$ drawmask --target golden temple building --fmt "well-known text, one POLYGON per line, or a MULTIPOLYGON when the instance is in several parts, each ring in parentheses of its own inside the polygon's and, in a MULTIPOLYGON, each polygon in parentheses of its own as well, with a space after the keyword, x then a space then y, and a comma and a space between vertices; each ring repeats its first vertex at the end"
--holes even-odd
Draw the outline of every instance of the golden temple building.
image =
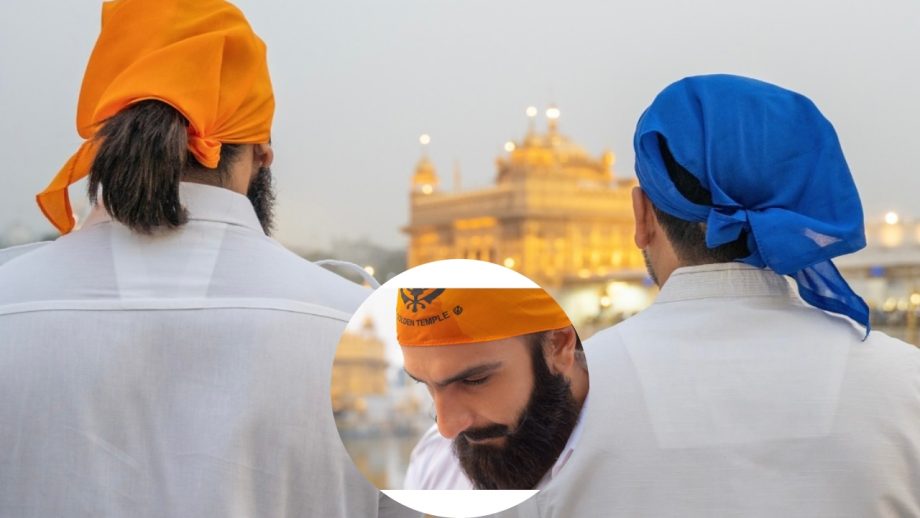
MULTIPOLYGON (((621 289, 624 283, 650 291, 642 282, 647 276, 643 259, 633 240, 634 233, 631 190, 638 182, 633 178, 618 178, 614 172, 614 155, 609 150, 595 157, 558 130, 559 109, 552 107, 546 110, 548 125, 546 132, 538 132, 534 126, 535 107, 527 109, 532 122, 522 140, 505 143, 505 153, 496 159, 495 185, 480 189, 450 192, 443 189, 434 164, 424 155, 418 163, 411 181, 409 224, 403 229, 409 236, 407 267, 438 260, 456 258, 485 260, 514 269, 551 291, 574 319, 572 307, 566 307, 566 296, 580 289, 590 290, 593 307, 585 310, 584 314, 603 311, 605 302, 610 306, 609 289, 616 282, 621 289)), ((427 144, 428 136, 423 134, 422 143, 427 144)))
POLYGON ((366 410, 366 397, 377 395, 385 395, 387 391, 387 371, 388 363, 385 356, 385 345, 377 336, 371 319, 367 317, 360 332, 346 331, 341 338, 335 356, 333 365, 331 391, 333 410, 336 414, 345 411, 353 411, 360 414, 366 410))

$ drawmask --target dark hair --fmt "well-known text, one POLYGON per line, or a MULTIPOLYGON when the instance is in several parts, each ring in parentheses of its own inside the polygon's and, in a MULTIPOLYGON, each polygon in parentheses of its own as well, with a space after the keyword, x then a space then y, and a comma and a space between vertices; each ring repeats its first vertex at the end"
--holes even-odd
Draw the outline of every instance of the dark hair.
POLYGON ((99 149, 89 174, 88 192, 91 202, 95 203, 100 186, 104 206, 113 219, 140 233, 149 234, 157 230, 177 228, 187 221, 187 214, 179 199, 179 182, 184 177, 207 173, 215 183, 222 183, 231 165, 240 153, 239 145, 222 144, 218 169, 206 169, 188 151, 188 121, 173 107, 160 101, 148 100, 133 104, 105 121, 95 137, 99 142, 99 149))
MULTIPOLYGON (((751 255, 747 245, 747 232, 743 231, 737 240, 712 248, 706 246, 705 229, 704 224, 680 219, 665 212, 652 203, 653 210, 681 262, 685 265, 697 265, 714 263, 731 262, 751 255)), ((700 205, 712 206, 711 193, 705 189, 696 177, 675 160, 664 137, 660 135, 658 137, 661 154, 670 178, 676 188, 688 201, 700 205)))

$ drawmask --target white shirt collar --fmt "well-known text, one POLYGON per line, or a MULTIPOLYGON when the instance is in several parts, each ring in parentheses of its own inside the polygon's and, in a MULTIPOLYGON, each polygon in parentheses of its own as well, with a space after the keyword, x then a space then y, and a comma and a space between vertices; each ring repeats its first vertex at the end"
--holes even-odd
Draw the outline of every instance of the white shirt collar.
POLYGON ((771 271, 736 262, 737 263, 721 263, 677 268, 669 277, 655 300, 655 304, 718 297, 780 297, 798 300, 788 279, 771 271))
MULTIPOLYGON (((211 221, 246 227, 264 234, 261 225, 250 201, 247 197, 225 188, 189 182, 181 182, 179 188, 179 196, 181 204, 185 207, 188 212, 189 220, 211 221)), ((83 227, 89 227, 97 224, 111 221, 111 217, 104 208, 100 200, 93 208, 83 227)))

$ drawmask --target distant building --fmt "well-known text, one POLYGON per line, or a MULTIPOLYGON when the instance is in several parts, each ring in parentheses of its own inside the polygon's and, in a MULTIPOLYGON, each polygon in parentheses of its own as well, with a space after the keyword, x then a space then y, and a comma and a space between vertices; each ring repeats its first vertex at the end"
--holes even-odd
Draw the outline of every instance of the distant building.
MULTIPOLYGON (((631 189, 638 184, 634 178, 618 179, 613 172, 614 154, 608 151, 595 158, 558 130, 559 109, 551 108, 547 110, 548 130, 539 134, 532 123, 523 140, 505 143, 506 154, 497 158, 495 184, 482 189, 450 191, 443 189, 434 164, 424 155, 417 164, 411 183, 409 224, 403 229, 410 237, 407 258, 409 267, 437 260, 452 258, 478 259, 504 265, 522 273, 553 293, 577 324, 611 313, 606 320, 616 320, 639 310, 651 301, 651 293, 642 255, 633 242, 631 189), (625 300, 629 307, 620 307, 625 300)), ((530 108, 528 115, 534 116, 537 110, 530 108)))
POLYGON ((360 415, 366 413, 369 408, 368 401, 374 396, 385 396, 388 388, 387 377, 388 364, 385 354, 385 345, 376 335, 372 320, 367 318, 360 333, 346 332, 341 337, 335 356, 333 366, 331 392, 333 411, 336 415, 348 411, 360 415))
POLYGON ((416 383, 406 375, 398 361, 393 365, 387 360, 385 343, 379 338, 371 316, 365 316, 358 330, 347 330, 341 338, 334 358, 331 388, 332 405, 336 423, 342 441, 357 468, 377 487, 401 487, 407 468, 410 453, 422 435, 432 424, 430 397, 424 385, 416 383))
MULTIPOLYGON (((647 276, 642 255, 633 242, 633 220, 630 192, 637 180, 617 178, 613 170, 614 156, 608 151, 595 158, 558 130, 558 108, 547 109, 549 124, 546 133, 537 132, 532 124, 522 140, 505 143, 506 154, 497 158, 495 184, 484 189, 464 190, 445 190, 434 165, 426 155, 419 160, 411 181, 409 224, 403 229, 410 239, 407 255, 407 267, 448 258, 478 259, 505 265, 531 278, 552 293, 569 314, 583 338, 645 308, 653 300, 655 289, 647 276)), ((834 259, 840 270, 871 308, 873 327, 920 345, 920 222, 906 222, 890 212, 884 220, 867 225, 868 246, 864 251, 834 259)), ((531 118, 537 110, 528 109, 531 118)))

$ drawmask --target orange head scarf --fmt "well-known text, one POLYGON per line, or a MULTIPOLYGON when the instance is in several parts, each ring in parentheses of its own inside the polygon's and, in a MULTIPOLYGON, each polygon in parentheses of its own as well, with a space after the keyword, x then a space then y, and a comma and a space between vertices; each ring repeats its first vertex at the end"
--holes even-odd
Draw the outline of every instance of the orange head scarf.
POLYGON ((397 338, 401 346, 430 346, 464 344, 496 340, 567 327, 572 325, 565 313, 550 295, 540 288, 467 288, 412 289, 400 288, 397 297, 397 338))
POLYGON ((48 219, 63 233, 69 232, 75 224, 67 190, 69 186, 87 175, 97 153, 96 131, 105 120, 133 103, 154 99, 170 104, 189 121, 188 149, 203 166, 217 168, 222 143, 268 143, 274 108, 274 99, 267 65, 265 45, 253 31, 239 9, 223 0, 117 0, 104 3, 102 9, 102 29, 86 69, 77 110, 77 131, 86 140, 36 199, 48 219))

